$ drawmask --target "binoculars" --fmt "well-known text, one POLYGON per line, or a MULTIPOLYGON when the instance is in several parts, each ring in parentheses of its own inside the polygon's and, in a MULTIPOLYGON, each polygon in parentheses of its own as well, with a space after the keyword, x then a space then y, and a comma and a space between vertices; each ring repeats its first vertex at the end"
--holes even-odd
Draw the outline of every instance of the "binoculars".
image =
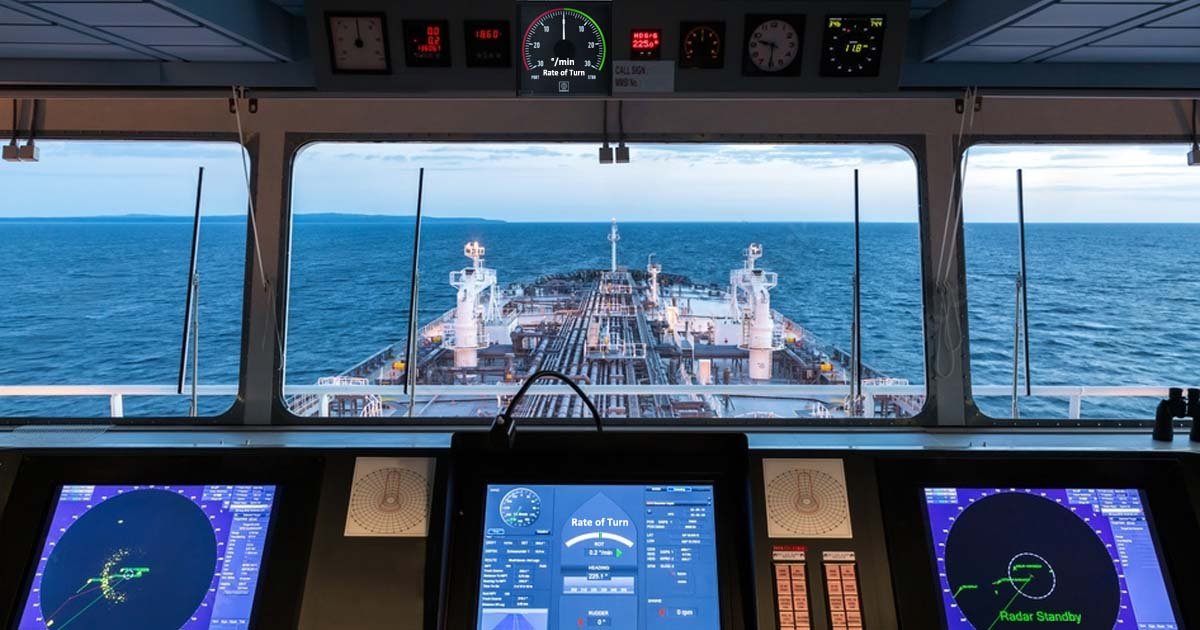
POLYGON ((1188 417, 1193 419, 1189 437, 1191 441, 1200 442, 1200 388, 1188 388, 1185 401, 1182 388, 1170 388, 1168 398, 1159 402, 1156 410, 1153 439, 1157 441, 1171 441, 1174 436, 1174 419, 1188 417))

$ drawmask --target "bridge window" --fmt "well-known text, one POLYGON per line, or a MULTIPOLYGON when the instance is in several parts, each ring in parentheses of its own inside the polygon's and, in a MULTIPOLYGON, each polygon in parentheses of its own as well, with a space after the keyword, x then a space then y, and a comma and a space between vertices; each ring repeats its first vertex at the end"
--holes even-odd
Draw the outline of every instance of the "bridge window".
POLYGON ((0 417, 41 417, 178 416, 190 414, 190 395, 176 395, 199 166, 205 168, 198 268, 199 287, 199 415, 216 415, 229 408, 236 395, 239 367, 246 228, 246 187, 239 148, 234 143, 123 141, 38 141, 39 162, 0 162, 0 297, 0 417))
POLYGON ((1018 348, 1018 413, 1021 419, 1151 419, 1158 399, 1166 396, 1168 386, 1199 386, 1200 357, 1194 350, 1200 340, 1200 311, 1197 307, 1195 274, 1200 265, 1200 253, 1192 245, 1200 236, 1195 209, 1196 190, 1200 188, 1200 170, 1186 166, 1187 145, 989 146, 972 147, 967 162, 964 211, 973 392, 981 411, 995 418, 1013 418, 1014 347, 1018 348), (1032 396, 1025 396, 1024 338, 1014 343, 1020 257, 1017 217, 1017 168, 1023 176, 1027 271, 1026 275, 1032 396))
MULTIPOLYGON (((556 369, 580 381, 609 420, 689 420, 713 418, 744 422, 861 416, 905 418, 923 407, 924 381, 916 173, 910 154, 894 146, 858 145, 662 144, 634 146, 629 164, 599 164, 595 144, 533 144, 321 143, 307 146, 294 161, 286 397, 300 415, 492 418, 525 377, 539 369, 556 369), (854 169, 860 169, 862 393, 858 403, 851 403, 854 235, 854 169), (416 321, 409 320, 418 169, 424 167, 416 321)), ((517 414, 541 418, 584 416, 583 405, 562 390, 534 389, 517 414)))

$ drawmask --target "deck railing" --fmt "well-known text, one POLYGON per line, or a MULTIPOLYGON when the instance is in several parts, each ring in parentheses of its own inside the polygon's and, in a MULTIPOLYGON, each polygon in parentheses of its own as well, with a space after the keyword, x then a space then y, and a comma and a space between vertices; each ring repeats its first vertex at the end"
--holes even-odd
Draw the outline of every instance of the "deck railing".
MULTIPOLYGON (((835 401, 849 396, 849 385, 798 385, 776 384, 752 385, 585 385, 581 387, 590 395, 730 395, 769 398, 820 398, 835 401)), ((124 417, 124 402, 126 397, 189 397, 190 391, 180 395, 172 385, 0 385, 0 404, 6 398, 69 398, 106 397, 109 401, 109 417, 124 417)), ((1083 400, 1098 398, 1166 398, 1169 386, 1061 386, 1033 386, 1033 398, 1064 398, 1069 400, 1068 417, 1073 420, 1080 419, 1083 400)), ((285 388, 285 395, 325 401, 316 408, 328 410, 328 400, 335 396, 378 396, 396 399, 405 398, 403 386, 377 385, 290 385, 285 388)), ((486 398, 513 395, 519 384, 498 385, 419 385, 416 390, 418 402, 448 396, 486 398)), ((924 385, 864 385, 863 394, 868 399, 885 396, 922 397, 926 392, 924 385)), ((200 397, 233 396, 237 394, 237 384, 199 385, 196 391, 200 397)), ((1011 385, 985 385, 972 387, 974 397, 1009 397, 1012 392, 1011 385)), ((531 394, 571 394, 571 390, 564 385, 536 385, 529 390, 531 394)), ((1154 405, 1147 403, 1147 418, 1154 405)), ((865 404, 864 409, 873 410, 874 404, 865 404)))

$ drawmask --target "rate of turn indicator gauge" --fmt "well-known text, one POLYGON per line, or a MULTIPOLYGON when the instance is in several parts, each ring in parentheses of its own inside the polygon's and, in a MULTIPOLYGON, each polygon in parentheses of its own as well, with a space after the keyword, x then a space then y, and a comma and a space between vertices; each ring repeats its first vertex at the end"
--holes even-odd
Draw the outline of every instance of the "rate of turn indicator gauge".
POLYGON ((610 91, 607 35, 610 11, 608 3, 588 3, 545 9, 545 2, 523 2, 518 5, 520 24, 524 29, 521 50, 519 93, 525 95, 607 95, 610 91))

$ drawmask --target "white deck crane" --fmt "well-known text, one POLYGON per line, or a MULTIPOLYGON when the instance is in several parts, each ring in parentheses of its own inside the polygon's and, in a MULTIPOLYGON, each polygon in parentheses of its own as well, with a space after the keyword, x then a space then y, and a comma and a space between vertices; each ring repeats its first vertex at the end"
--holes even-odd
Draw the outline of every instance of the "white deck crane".
POLYGON ((775 339, 775 326, 770 304, 770 290, 778 285, 778 274, 756 268, 756 261, 763 256, 762 245, 752 242, 744 252, 745 260, 744 267, 730 271, 731 295, 735 310, 741 314, 743 325, 742 341, 739 347, 749 351, 749 373, 752 380, 770 380, 772 373, 772 353, 782 347, 775 339), (744 295, 745 306, 743 309, 740 302, 744 295))
POLYGON ((659 300, 659 290, 658 277, 662 270, 661 264, 653 261, 655 254, 648 255, 647 271, 649 275, 649 302, 653 305, 657 305, 659 300))
POLYGON ((478 366, 478 349, 487 345, 483 324, 485 317, 495 317, 496 309, 495 289, 497 282, 496 270, 483 267, 485 248, 476 240, 464 245, 464 255, 472 260, 472 266, 450 273, 450 284, 458 289, 455 314, 453 347, 455 368, 473 368, 478 366), (486 303, 482 298, 486 291, 486 303))

